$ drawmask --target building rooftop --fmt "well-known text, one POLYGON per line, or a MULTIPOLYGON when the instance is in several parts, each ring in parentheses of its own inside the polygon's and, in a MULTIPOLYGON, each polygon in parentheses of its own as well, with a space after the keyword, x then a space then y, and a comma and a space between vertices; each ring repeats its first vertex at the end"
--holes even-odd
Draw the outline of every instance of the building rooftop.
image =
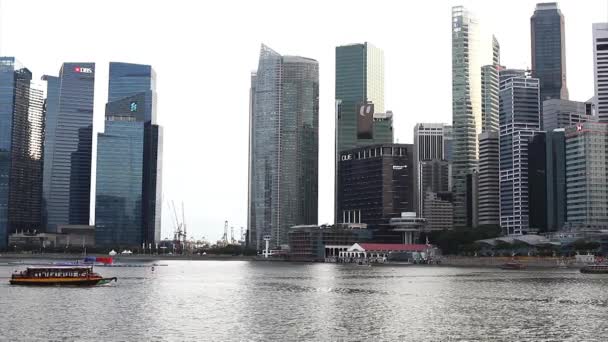
POLYGON ((422 244, 394 244, 372 243, 360 243, 359 246, 361 246, 364 250, 369 251, 419 251, 417 252, 425 251, 433 246, 422 244))

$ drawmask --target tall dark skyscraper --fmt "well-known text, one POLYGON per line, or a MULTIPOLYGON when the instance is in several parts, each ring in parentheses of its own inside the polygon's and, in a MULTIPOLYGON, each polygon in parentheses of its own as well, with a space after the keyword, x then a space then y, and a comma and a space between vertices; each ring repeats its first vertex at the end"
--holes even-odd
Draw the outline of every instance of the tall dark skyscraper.
POLYGON ((304 224, 317 224, 318 190, 319 66, 316 60, 295 56, 283 56, 262 44, 257 72, 251 78, 251 91, 250 122, 248 232, 250 246, 258 249, 263 246, 265 236, 271 236, 270 246, 277 247, 288 242, 288 229, 293 226, 304 224))
POLYGON ((540 79, 540 102, 550 99, 568 99, 568 92, 566 80, 566 66, 565 39, 564 18, 557 4, 558 3, 540 3, 536 5, 535 11, 531 19, 531 31, 532 77, 540 79))
POLYGON ((338 197, 338 176, 340 163, 339 156, 342 151, 359 147, 376 144, 393 144, 393 116, 391 111, 385 113, 384 98, 384 51, 365 41, 365 43, 353 44, 336 47, 335 72, 335 159, 335 223, 340 222, 340 214, 337 207, 338 197), (368 116, 362 116, 360 110, 363 103, 374 104, 368 116))
POLYGON ((155 86, 155 74, 151 66, 112 62, 110 66, 109 90, 104 133, 98 134, 96 205, 96 244, 102 246, 140 246, 143 242, 146 246, 160 241, 160 209, 162 132, 156 123, 155 86))
POLYGON ((48 231, 55 232, 58 225, 69 224, 89 224, 92 140, 93 109, 94 95, 95 63, 64 63, 58 77, 50 76, 43 77, 47 80, 47 96, 45 126, 43 177, 43 215, 44 223, 48 231))
POLYGON ((25 68, 13 57, 0 57, 0 249, 6 248, 8 235, 13 231, 41 231, 42 169, 43 102, 43 91, 31 82, 32 76, 31 72, 25 68))

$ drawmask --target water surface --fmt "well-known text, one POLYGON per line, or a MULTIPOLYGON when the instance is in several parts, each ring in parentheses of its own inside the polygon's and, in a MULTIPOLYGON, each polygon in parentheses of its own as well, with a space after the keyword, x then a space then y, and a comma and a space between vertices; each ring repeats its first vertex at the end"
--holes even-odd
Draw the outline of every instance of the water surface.
POLYGON ((362 267, 349 265, 272 263, 237 261, 163 261, 168 267, 144 268, 95 268, 105 277, 118 277, 118 283, 92 288, 41 288, 8 286, 8 278, 16 266, 0 266, 0 341, 19 341, 76 340, 81 341, 358 341, 520 341, 606 341, 608 337, 608 275, 583 275, 576 270, 508 271, 489 269, 413 266, 407 267, 362 267))

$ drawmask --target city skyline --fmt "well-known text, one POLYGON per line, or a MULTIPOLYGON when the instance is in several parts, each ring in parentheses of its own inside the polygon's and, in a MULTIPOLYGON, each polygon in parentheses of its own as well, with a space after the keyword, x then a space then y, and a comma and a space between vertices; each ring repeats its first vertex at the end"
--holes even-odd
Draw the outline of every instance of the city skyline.
MULTIPOLYGON (((189 231, 197 238, 204 236, 213 241, 221 235, 224 220, 228 219, 235 228, 246 226, 248 73, 255 68, 259 43, 264 41, 277 50, 318 59, 320 67, 319 223, 333 222, 333 125, 334 51, 336 46, 367 41, 383 49, 385 54, 385 107, 395 111, 395 142, 412 143, 412 127, 418 122, 451 122, 450 31, 449 27, 451 6, 462 4, 458 2, 427 5, 436 18, 428 23, 413 21, 422 30, 430 30, 426 36, 405 35, 410 44, 404 44, 404 35, 384 37, 385 32, 412 32, 408 23, 397 23, 399 15, 391 13, 389 4, 370 9, 373 13, 386 13, 386 22, 378 27, 356 28, 356 22, 345 24, 349 33, 329 35, 320 39, 313 34, 305 36, 303 31, 296 31, 296 38, 273 34, 267 26, 246 34, 237 41, 254 40, 239 45, 236 51, 226 47, 231 39, 201 45, 216 49, 215 43, 233 53, 207 59, 205 63, 195 63, 195 56, 180 55, 176 64, 173 56, 154 56, 155 50, 145 49, 148 37, 139 42, 119 38, 119 31, 113 28, 101 35, 86 28, 77 33, 58 26, 43 34, 58 40, 54 49, 49 49, 48 43, 31 44, 30 33, 11 29, 15 27, 11 12, 28 6, 28 2, 4 2, 0 9, 0 55, 14 56, 31 69, 37 80, 43 74, 54 74, 63 61, 89 60, 96 63, 95 134, 103 128, 103 111, 99 111, 99 103, 106 104, 105 91, 98 91, 96 87, 106 87, 107 61, 122 61, 154 65, 159 75, 159 109, 163 114, 158 123, 165 126, 164 199, 184 201, 189 231), (210 143, 226 144, 236 153, 224 156, 214 151, 201 162, 191 163, 197 155, 183 152, 183 146, 203 148, 210 143), (430 48, 424 41, 436 39, 437 51, 410 57, 411 47, 430 48), (210 110, 192 108, 206 108, 183 100, 192 97, 197 100, 199 91, 209 95, 210 110), (188 84, 183 77, 192 78, 195 85, 210 80, 201 90, 185 89, 177 85, 188 84), (230 134, 211 131, 199 125, 228 128, 230 123, 230 134), (415 69, 426 69, 434 74, 427 80, 415 69), (215 67, 214 61, 239 65, 231 68, 215 67), (235 182, 215 185, 217 178, 235 182), (195 69, 203 64, 214 66, 201 71, 195 69), (48 51, 39 57, 35 51, 42 48, 48 51), (224 73, 219 78, 216 70, 209 69, 222 69, 224 73), (409 45, 402 51, 398 45, 409 45), (219 92, 213 88, 226 88, 219 92), (433 99, 441 94, 439 101, 433 99)), ((600 1, 581 4, 563 0, 559 5, 566 19, 568 86, 571 100, 585 101, 593 95, 592 22, 606 21, 606 4, 600 1)), ((501 45, 501 63, 514 68, 530 67, 529 20, 533 13, 536 2, 517 3, 507 10, 517 14, 511 16, 504 13, 490 15, 489 6, 480 2, 462 1, 463 5, 474 12, 483 23, 494 23, 493 31, 501 45)), ((98 9, 93 4, 69 3, 39 5, 41 14, 45 6, 58 7, 77 7, 80 11, 54 11, 58 16, 73 15, 76 22, 92 20, 92 27, 103 27, 92 17, 75 15, 98 9)), ((163 210, 163 238, 172 233, 169 210, 163 210)), ((333 11, 321 13, 322 23, 329 25, 333 11)), ((142 23, 136 18, 125 27, 132 30, 142 23)), ((354 13, 364 6, 355 3, 350 10, 354 13)), ((129 13, 134 4, 125 4, 124 12, 129 13)), ((186 20, 177 28, 192 28, 186 20)), ((144 9, 157 16, 159 9, 144 9)), ((47 20, 42 16, 34 19, 43 23, 47 20)), ((243 33, 228 31, 227 36, 243 33)), ((178 48, 169 41, 169 48, 178 48)), ((203 48, 198 52, 211 53, 203 48)), ((180 7, 179 12, 189 12, 180 7)))

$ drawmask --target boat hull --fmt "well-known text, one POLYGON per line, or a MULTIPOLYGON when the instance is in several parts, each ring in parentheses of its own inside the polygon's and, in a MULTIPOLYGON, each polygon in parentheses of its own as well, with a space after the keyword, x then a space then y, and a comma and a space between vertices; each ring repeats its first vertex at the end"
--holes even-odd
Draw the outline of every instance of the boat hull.
POLYGON ((600 269, 588 268, 584 267, 580 269, 581 274, 582 273, 591 274, 608 274, 608 269, 600 269))
POLYGON ((118 280, 114 277, 115 278, 103 278, 81 279, 11 279, 9 284, 13 285, 38 286, 93 286, 100 285, 108 283, 112 281, 118 280))

